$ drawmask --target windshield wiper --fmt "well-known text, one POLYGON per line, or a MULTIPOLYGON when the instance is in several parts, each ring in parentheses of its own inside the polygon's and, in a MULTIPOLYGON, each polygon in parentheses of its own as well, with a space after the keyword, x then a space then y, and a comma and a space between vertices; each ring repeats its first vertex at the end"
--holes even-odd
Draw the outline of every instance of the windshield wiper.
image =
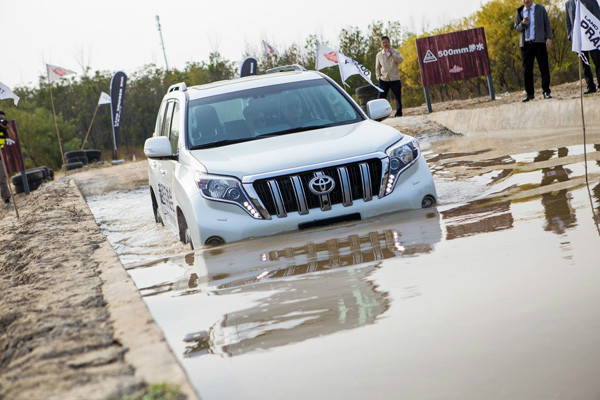
POLYGON ((263 138, 272 137, 289 134, 312 130, 318 129, 325 128, 336 125, 338 123, 332 123, 323 125, 305 126, 298 127, 275 132, 261 135, 257 136, 257 138, 263 138))
POLYGON ((226 139, 222 140, 203 144, 192 146, 191 145, 190 150, 204 149, 209 148, 218 147, 232 144, 244 142, 254 140, 257 138, 255 137, 246 137, 248 138, 226 139))

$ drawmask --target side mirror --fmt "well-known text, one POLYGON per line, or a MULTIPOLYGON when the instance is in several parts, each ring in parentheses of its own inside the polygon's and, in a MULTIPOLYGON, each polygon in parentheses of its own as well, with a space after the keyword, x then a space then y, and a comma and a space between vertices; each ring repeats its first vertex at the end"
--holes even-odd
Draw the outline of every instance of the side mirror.
POLYGON ((380 121, 390 116, 392 112, 392 108, 389 102, 385 99, 376 99, 368 102, 366 106, 367 110, 367 114, 372 120, 380 121))
POLYGON ((169 139, 165 136, 159 136, 150 138, 145 141, 144 150, 145 155, 149 158, 156 158, 169 157, 173 155, 169 139))

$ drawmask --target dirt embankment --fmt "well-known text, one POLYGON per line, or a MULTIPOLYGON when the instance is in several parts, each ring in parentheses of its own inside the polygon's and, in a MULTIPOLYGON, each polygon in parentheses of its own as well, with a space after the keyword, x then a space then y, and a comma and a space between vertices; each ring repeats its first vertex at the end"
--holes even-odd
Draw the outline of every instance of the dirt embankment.
POLYGON ((112 190, 138 186, 147 182, 145 162, 102 168, 91 168, 64 178, 62 172, 56 181, 45 184, 27 197, 22 194, 16 198, 21 218, 17 220, 13 205, 0 210, 0 322, 0 399, 119 399, 123 396, 138 394, 149 384, 164 382, 179 384, 189 398, 195 398, 184 374, 165 342, 161 332, 155 325, 142 300, 115 253, 99 229, 77 186, 69 182, 72 178, 80 183, 86 194, 97 194, 112 190))

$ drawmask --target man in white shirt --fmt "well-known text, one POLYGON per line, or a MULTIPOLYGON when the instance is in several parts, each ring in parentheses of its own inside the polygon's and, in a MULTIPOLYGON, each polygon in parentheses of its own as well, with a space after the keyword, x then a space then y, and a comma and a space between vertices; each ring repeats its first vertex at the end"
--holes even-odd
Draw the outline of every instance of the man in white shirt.
POLYGON ((379 87, 384 91, 379 94, 379 98, 387 98, 390 89, 391 89, 396 101, 396 111, 395 116, 398 117, 402 116, 401 91, 401 84, 399 70, 399 64, 403 62, 403 58, 398 50, 391 47, 389 38, 386 36, 382 36, 381 41, 382 49, 376 56, 376 77, 379 82, 379 87))

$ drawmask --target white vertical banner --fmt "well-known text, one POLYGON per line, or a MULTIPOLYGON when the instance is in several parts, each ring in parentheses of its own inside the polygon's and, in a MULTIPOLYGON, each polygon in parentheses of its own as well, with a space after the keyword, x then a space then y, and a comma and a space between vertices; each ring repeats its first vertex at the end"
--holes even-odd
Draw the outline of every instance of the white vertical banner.
POLYGON ((582 4, 580 0, 576 0, 576 4, 575 19, 573 25, 573 30, 572 51, 576 52, 582 60, 589 64, 589 63, 582 54, 582 51, 596 50, 600 50, 600 21, 582 4))

